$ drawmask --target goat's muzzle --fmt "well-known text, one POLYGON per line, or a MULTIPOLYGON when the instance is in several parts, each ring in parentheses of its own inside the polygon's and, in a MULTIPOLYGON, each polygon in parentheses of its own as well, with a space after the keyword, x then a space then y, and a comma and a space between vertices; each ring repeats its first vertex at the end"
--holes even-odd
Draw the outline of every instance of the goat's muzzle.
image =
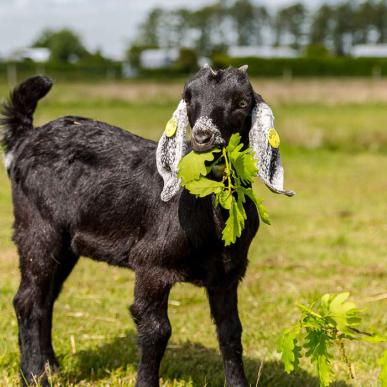
POLYGON ((207 131, 202 131, 195 133, 193 133, 192 138, 192 146, 195 151, 200 152, 204 152, 209 150, 213 148, 215 140, 215 134, 209 130, 205 130, 207 131))
POLYGON ((192 131, 192 138, 191 142, 193 150, 199 152, 205 152, 210 150, 215 147, 220 147, 224 145, 224 141, 221 136, 220 132, 213 123, 211 119, 207 117, 200 117, 195 124, 192 131))

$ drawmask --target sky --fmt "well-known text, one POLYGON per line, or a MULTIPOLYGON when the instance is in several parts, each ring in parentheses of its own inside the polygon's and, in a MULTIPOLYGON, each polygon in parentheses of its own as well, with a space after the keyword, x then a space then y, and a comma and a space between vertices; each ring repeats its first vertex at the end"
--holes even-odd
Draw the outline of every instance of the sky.
MULTIPOLYGON (((0 56, 6 56, 16 49, 29 46, 37 37, 41 31, 48 28, 53 29, 69 27, 78 32, 86 46, 91 50, 101 49, 104 54, 116 58, 121 58, 132 39, 136 36, 137 28, 149 10, 156 6, 160 6, 164 8, 185 7, 198 7, 212 2, 212 0, 149 0, 6 0, 0 0, 0 56)), ((260 3, 272 8, 295 2, 293 0, 261 0, 260 3)), ((318 4, 321 0, 307 0, 308 7, 318 4)))

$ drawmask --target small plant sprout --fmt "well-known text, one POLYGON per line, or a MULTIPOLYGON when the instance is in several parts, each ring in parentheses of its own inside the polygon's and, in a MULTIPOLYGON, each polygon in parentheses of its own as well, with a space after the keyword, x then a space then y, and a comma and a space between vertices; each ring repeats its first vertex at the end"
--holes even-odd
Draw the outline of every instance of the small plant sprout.
MULTIPOLYGON (((326 294, 319 300, 308 306, 301 304, 296 304, 301 312, 300 319, 292 326, 284 330, 279 340, 278 347, 286 372, 290 373, 297 368, 302 357, 308 358, 316 367, 321 387, 329 386, 334 377, 332 363, 336 360, 334 356, 334 348, 338 347, 351 379, 355 379, 353 369, 346 352, 345 342, 350 341, 376 343, 387 342, 387 337, 364 331, 359 328, 362 321, 363 310, 357 308, 353 302, 348 301, 349 293, 345 292, 336 295, 326 294)), ((379 376, 382 387, 387 387, 387 350, 378 362, 382 369, 379 376)))
POLYGON ((250 198, 256 206, 258 212, 261 219, 264 223, 270 224, 269 218, 261 199, 257 198, 251 186, 253 179, 258 173, 256 162, 253 156, 253 151, 249 148, 242 150, 243 146, 240 142, 241 138, 239 134, 233 134, 227 146, 221 150, 217 148, 207 152, 199 153, 193 151, 189 153, 180 161, 179 168, 179 177, 181 180, 181 185, 186 188, 189 192, 198 197, 204 197, 213 194, 215 195, 215 204, 220 206, 229 212, 222 234, 222 238, 226 246, 235 243, 237 238, 240 237, 244 228, 246 217, 246 213, 243 205, 246 201, 246 197, 250 198), (210 179, 208 176, 212 170, 215 176, 220 176, 219 180, 210 179))

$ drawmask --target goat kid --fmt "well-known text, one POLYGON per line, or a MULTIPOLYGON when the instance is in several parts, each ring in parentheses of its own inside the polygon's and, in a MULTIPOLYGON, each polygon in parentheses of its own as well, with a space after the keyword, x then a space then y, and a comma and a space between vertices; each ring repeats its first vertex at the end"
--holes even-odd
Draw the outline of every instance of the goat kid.
POLYGON ((14 239, 20 258, 21 283, 14 300, 19 329, 22 380, 28 384, 39 380, 42 385, 48 385, 46 367, 56 370, 58 366, 52 345, 51 334, 53 306, 64 282, 81 256, 134 270, 136 274, 133 304, 130 309, 138 330, 140 355, 136 386, 159 386, 159 366, 172 330, 167 313, 168 297, 171 287, 177 282, 189 282, 206 288, 223 358, 227 386, 248 386, 242 363, 241 327, 237 307, 237 287, 246 270, 248 249, 259 225, 259 219, 253 203, 248 198, 245 207, 247 215, 246 226, 242 235, 233 246, 225 247, 221 239, 226 213, 214 206, 210 196, 199 200, 180 187, 177 171, 179 161, 190 148, 199 151, 224 146, 235 131, 240 133, 244 144, 249 144, 256 152, 260 176, 272 191, 292 195, 283 189, 283 172, 279 150, 269 145, 269 131, 274 125, 272 112, 259 95, 255 94, 247 76, 246 67, 215 71, 205 65, 184 87, 183 98, 174 114, 178 129, 172 138, 163 134, 158 144, 102 122, 68 115, 33 129, 33 114, 39 100, 47 94, 53 84, 47 77, 39 76, 28 79, 14 90, 9 101, 4 105, 1 123, 4 128, 3 146, 5 151, 5 163, 11 182, 14 211, 14 239), (191 143, 184 140, 189 126, 193 129, 191 143))

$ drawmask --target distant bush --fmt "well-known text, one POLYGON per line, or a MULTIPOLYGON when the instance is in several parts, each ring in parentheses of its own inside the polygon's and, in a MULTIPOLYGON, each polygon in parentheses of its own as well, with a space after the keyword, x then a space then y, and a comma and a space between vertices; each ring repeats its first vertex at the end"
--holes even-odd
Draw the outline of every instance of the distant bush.
MULTIPOLYGON (((387 58, 359 58, 324 56, 320 57, 280 58, 266 59, 250 57, 246 58, 231 58, 223 54, 218 53, 213 56, 213 68, 239 67, 244 64, 249 64, 249 76, 268 77, 280 77, 284 76, 305 77, 326 77, 330 76, 339 77, 358 77, 387 76, 387 58)), ((118 79, 122 78, 122 63, 109 60, 96 53, 85 58, 75 63, 68 63, 50 62, 43 64, 37 64, 29 60, 15 64, 18 80, 37 73, 44 73, 57 79, 73 80, 118 79)), ((196 58, 193 52, 184 49, 176 62, 165 68, 153 69, 138 68, 138 77, 156 80, 185 77, 197 71, 196 58)), ((0 61, 0 77, 6 77, 8 64, 0 61)))
POLYGON ((15 66, 17 75, 17 80, 21 80, 27 77, 39 73, 43 73, 57 80, 85 80, 108 79, 122 78, 122 63, 108 60, 99 56, 97 53, 88 57, 76 63, 68 63, 50 62, 43 64, 38 64, 28 60, 16 63, 12 63, 0 62, 0 77, 6 77, 8 65, 15 66))
POLYGON ((186 73, 191 73, 196 71, 198 67, 198 57, 196 51, 192 49, 188 48, 181 48, 179 52, 179 56, 175 64, 175 65, 181 72, 186 73))
POLYGON ((249 74, 253 76, 263 76, 276 77, 288 74, 299 77, 320 76, 358 76, 387 75, 387 58, 363 58, 341 57, 311 57, 289 58, 277 58, 267 59, 251 57, 245 58, 231 58, 225 55, 214 55, 213 60, 213 67, 218 68, 222 68, 230 66, 238 67, 244 64, 249 64, 249 74))
POLYGON ((329 50, 324 46, 320 44, 311 44, 307 46, 306 46, 304 50, 303 51, 304 56, 308 58, 322 58, 331 56, 331 54, 329 50))

